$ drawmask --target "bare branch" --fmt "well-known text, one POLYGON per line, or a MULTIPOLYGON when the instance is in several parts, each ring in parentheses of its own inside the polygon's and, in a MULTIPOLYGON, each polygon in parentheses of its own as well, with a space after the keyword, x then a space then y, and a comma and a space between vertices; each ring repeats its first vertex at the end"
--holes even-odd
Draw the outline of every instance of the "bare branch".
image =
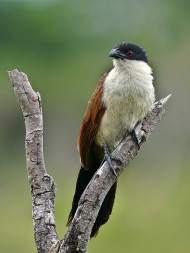
POLYGON ((57 252, 59 247, 60 241, 56 232, 55 222, 54 215, 54 201, 56 189, 56 185, 52 177, 47 174, 45 167, 43 152, 43 124, 41 102, 40 94, 34 91, 31 86, 29 82, 26 74, 15 69, 15 70, 9 72, 9 76, 14 88, 14 91, 22 110, 24 118, 26 131, 25 145, 26 151, 26 161, 27 167, 28 177, 31 187, 32 200, 33 220, 34 229, 36 245, 37 245, 38 252, 57 252))
MULTIPOLYGON (((82 195, 80 199, 78 208, 72 222, 66 235, 61 245, 59 253, 67 253, 78 252, 82 253, 86 252, 87 246, 89 241, 92 228, 94 224, 100 208, 105 197, 109 190, 116 180, 116 178, 111 171, 107 162, 105 162, 98 170, 95 174, 82 195)), ((165 113, 163 106, 168 100, 172 96, 170 95, 165 98, 158 101, 152 111, 145 117, 143 121, 139 123, 135 130, 138 135, 140 142, 140 146, 145 142, 151 133, 154 128, 158 123, 161 119, 165 113)), ((121 160, 122 164, 115 163, 114 167, 119 177, 124 169, 129 163, 137 154, 139 150, 137 146, 133 141, 131 137, 127 136, 129 137, 125 137, 113 153, 113 155, 121 160)))
MULTIPOLYGON (((34 229, 37 248, 39 253, 72 253, 77 252, 82 253, 86 251, 92 229, 102 203, 107 193, 116 180, 106 161, 101 167, 100 167, 88 185, 80 199, 78 208, 74 218, 65 236, 63 242, 59 240, 56 230, 54 215, 54 201, 56 189, 56 185, 52 177, 47 174, 45 167, 43 152, 43 130, 42 111, 40 93, 34 92, 25 74, 17 70, 9 71, 9 75, 14 88, 15 93, 23 112, 25 122, 26 134, 25 144, 26 146, 26 158, 28 177, 31 187, 34 229)), ((145 117, 143 121, 139 123, 135 130, 140 141, 140 146, 145 142, 166 111, 162 106, 167 102, 171 95, 165 98, 158 101, 152 111, 145 117)), ((115 169, 119 177, 128 164, 137 154, 139 150, 130 136, 125 137, 113 153, 113 155, 121 160, 123 164, 114 164, 115 169)))

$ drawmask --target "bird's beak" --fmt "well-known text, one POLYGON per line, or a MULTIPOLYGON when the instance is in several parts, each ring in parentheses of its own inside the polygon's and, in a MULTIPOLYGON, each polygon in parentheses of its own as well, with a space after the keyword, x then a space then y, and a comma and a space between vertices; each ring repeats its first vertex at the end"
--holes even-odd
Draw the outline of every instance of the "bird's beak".
POLYGON ((108 56, 111 57, 115 58, 116 59, 122 59, 126 58, 126 55, 124 53, 120 52, 121 51, 117 48, 115 48, 111 50, 108 56))

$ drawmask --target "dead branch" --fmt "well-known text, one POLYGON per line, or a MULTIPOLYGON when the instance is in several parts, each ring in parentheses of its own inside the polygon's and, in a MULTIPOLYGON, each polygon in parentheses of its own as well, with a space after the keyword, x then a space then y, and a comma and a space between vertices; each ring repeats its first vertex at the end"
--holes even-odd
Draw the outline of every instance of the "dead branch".
POLYGON ((25 122, 26 136, 25 140, 26 156, 26 163, 29 183, 30 181, 32 200, 32 209, 33 223, 36 243, 38 252, 57 252, 60 242, 56 230, 54 215, 54 201, 56 189, 56 185, 52 177, 47 174, 45 167, 43 151, 43 123, 41 101, 40 95, 38 92, 34 92, 31 86, 26 74, 15 69, 15 70, 9 72, 10 79, 13 85, 14 91, 22 110, 25 122))
MULTIPOLYGON (((82 195, 79 202, 79 205, 73 220, 67 232, 61 245, 61 249, 65 249, 62 252, 66 253, 77 252, 81 253, 86 252, 86 248, 88 244, 90 237, 91 232, 100 208, 105 197, 109 190, 116 180, 116 178, 111 171, 107 162, 105 162, 98 170, 95 174, 82 195)), ((151 133, 154 128, 159 122, 165 113, 163 106, 168 100, 172 95, 168 95, 166 98, 162 99, 156 103, 152 111, 145 117, 143 121, 139 123, 135 130, 138 135, 140 142, 140 146, 145 142, 151 133)), ((114 167, 116 171, 119 177, 124 169, 132 159, 133 160, 139 151, 137 145, 133 142, 132 138, 128 136, 129 137, 125 137, 113 153, 113 155, 121 160, 122 164, 115 163, 114 167)))
MULTIPOLYGON (((56 252, 61 253, 72 253, 77 252, 82 253, 86 252, 92 228, 97 216, 102 203, 108 191, 114 183, 116 179, 106 162, 100 167, 88 185, 80 199, 78 208, 74 218, 62 242, 57 235, 54 214, 54 201, 56 189, 56 185, 52 177, 47 174, 45 167, 43 152, 43 126, 41 100, 39 92, 34 92, 25 73, 14 70, 9 72, 9 76, 14 88, 15 94, 22 109, 25 123, 26 133, 25 145, 26 149, 26 160, 28 177, 31 187, 34 231, 37 248, 39 253, 52 253, 56 252)), ((153 109, 136 128, 136 132, 140 141, 140 146, 144 143, 160 120, 165 113, 163 106, 167 102, 171 95, 170 95, 156 103, 153 109)), ((122 161, 122 164, 115 164, 115 169, 119 177, 128 164, 137 154, 139 150, 131 137, 125 137, 113 153, 117 157, 122 161)))

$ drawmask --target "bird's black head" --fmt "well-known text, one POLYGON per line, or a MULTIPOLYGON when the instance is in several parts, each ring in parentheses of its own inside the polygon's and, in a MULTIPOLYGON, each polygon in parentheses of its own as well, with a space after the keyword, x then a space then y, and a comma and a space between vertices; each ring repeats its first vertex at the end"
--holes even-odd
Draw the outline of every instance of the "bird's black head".
POLYGON ((109 56, 110 57, 112 57, 116 59, 120 59, 125 60, 125 59, 132 60, 144 61, 144 62, 148 63, 148 58, 147 58, 145 50, 141 47, 133 43, 122 42, 117 45, 110 51, 109 56))

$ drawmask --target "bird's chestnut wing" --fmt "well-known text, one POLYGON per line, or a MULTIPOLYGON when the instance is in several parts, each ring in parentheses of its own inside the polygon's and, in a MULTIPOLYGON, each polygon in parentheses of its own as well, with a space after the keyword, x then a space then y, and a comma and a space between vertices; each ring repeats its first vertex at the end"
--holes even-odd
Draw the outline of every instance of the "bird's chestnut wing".
POLYGON ((85 113, 80 130, 78 138, 78 148, 82 167, 88 170, 87 166, 88 162, 88 155, 90 148, 91 145, 95 137, 101 121, 101 119, 105 111, 105 108, 102 101, 103 85, 104 81, 108 74, 108 72, 106 72, 101 78, 98 82, 97 86, 88 103, 88 106, 85 113))

